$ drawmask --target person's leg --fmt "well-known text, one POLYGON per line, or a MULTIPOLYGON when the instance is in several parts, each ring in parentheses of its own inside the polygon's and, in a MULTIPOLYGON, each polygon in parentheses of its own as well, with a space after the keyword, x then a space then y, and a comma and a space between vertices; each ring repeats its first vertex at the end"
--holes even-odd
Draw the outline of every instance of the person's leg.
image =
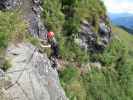
POLYGON ((55 57, 51 57, 51 59, 50 59, 52 63, 52 67, 55 68, 57 68, 58 64, 57 63, 57 59, 55 57))
POLYGON ((56 56, 54 57, 58 59, 59 57, 59 48, 57 44, 53 49, 53 55, 56 56))

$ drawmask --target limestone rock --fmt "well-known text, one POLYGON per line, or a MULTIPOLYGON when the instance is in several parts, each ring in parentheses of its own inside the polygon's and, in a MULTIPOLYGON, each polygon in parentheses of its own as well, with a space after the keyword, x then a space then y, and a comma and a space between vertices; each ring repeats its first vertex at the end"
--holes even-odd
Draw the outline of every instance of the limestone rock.
POLYGON ((6 93, 10 96, 11 100, 68 100, 60 84, 57 71, 51 67, 51 63, 47 57, 47 56, 42 54, 37 51, 39 50, 30 44, 21 43, 16 46, 14 45, 12 45, 8 48, 6 58, 11 60, 12 67, 6 72, 6 77, 7 75, 10 79, 10 83, 8 84, 6 84, 6 93))

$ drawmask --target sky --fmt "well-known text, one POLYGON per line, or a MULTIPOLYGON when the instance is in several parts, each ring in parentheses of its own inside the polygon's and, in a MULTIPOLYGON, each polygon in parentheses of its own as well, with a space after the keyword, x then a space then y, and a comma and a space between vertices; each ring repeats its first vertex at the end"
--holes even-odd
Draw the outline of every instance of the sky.
POLYGON ((133 0, 101 0, 104 1, 105 4, 107 8, 108 12, 115 13, 129 13, 133 14, 133 0))

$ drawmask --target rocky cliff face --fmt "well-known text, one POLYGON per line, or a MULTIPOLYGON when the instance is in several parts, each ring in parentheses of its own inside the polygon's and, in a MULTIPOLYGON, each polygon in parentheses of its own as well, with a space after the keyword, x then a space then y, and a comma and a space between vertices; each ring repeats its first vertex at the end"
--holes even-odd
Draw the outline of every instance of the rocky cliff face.
POLYGON ((98 32, 94 32, 93 30, 93 26, 92 23, 91 23, 86 20, 82 21, 81 25, 81 29, 79 37, 80 38, 75 41, 80 45, 80 47, 86 50, 87 51, 98 52, 103 51, 106 47, 108 43, 109 45, 111 38, 111 27, 106 25, 106 22, 105 24, 104 20, 100 22, 99 23, 99 28, 98 32))
MULTIPOLYGON (((6 57, 10 62, 12 66, 7 72, 2 72, 4 71, 0 70, 0 100, 67 100, 67 98, 65 95, 64 91, 61 86, 59 80, 58 74, 56 70, 52 68, 51 63, 46 54, 43 54, 39 53, 38 49, 30 44, 22 43, 15 45, 11 44, 8 48, 6 53, 6 57)), ((1 0, 0 3, 0 10, 6 11, 7 10, 12 10, 17 9, 19 8, 22 13, 22 15, 24 19, 28 24, 29 25, 28 30, 32 35, 33 36, 38 37, 46 41, 46 35, 47 31, 44 26, 42 22, 41 15, 42 10, 41 5, 41 0, 1 0)))
MULTIPOLYGON (((39 37, 44 40, 47 40, 47 35, 46 37, 47 30, 43 24, 42 21, 41 17, 43 9, 41 6, 42 5, 42 1, 40 0, 4 0, 0 1, 0 9, 14 9, 18 8, 20 9, 25 20, 28 22, 29 26, 28 30, 33 36, 38 37, 39 37)), ((89 51, 87 50, 95 52, 98 51, 103 51, 103 50, 107 45, 110 41, 111 37, 111 30, 110 26, 107 26, 105 20, 107 19, 101 19, 103 18, 99 19, 99 30, 98 32, 94 32, 93 29, 93 23, 91 23, 86 20, 82 21, 81 25, 81 29, 80 34, 78 41, 78 44, 87 51, 89 51)))
POLYGON ((40 39, 46 40, 47 36, 46 35, 47 31, 42 22, 41 16, 43 9, 41 6, 41 0, 3 0, 1 1, 0 2, 0 9, 3 10, 19 9, 22 13, 23 18, 26 20, 29 26, 28 30, 29 32, 29 34, 30 32, 32 36, 42 38, 40 39))
MULTIPOLYGON (((6 59, 7 59, 12 62, 11 63, 12 67, 6 72, 2 72, 4 71, 0 70, 0 98, 2 98, 2 100, 51 100, 67 100, 67 98, 60 84, 57 71, 55 70, 51 67, 51 63, 46 54, 41 54, 38 49, 30 44, 22 43, 15 45, 11 44, 8 48, 6 54, 6 59)), ((19 8, 22 13, 23 18, 28 24, 28 31, 32 36, 41 38, 45 41, 47 41, 47 35, 46 37, 47 30, 43 24, 42 21, 41 17, 43 9, 41 6, 42 3, 41 0, 1 0, 0 3, 0 10, 6 11, 7 10, 12 10, 17 9, 19 8)), ((107 45, 110 42, 111 36, 110 34, 111 30, 105 23, 106 22, 102 21, 99 24, 99 30, 98 32, 94 32, 92 23, 89 22, 85 20, 81 22, 81 29, 79 37, 76 41, 79 45, 87 51, 102 51, 107 45)))
POLYGON ((2 96, 0 95, 1 98, 5 98, 4 96, 6 96, 6 99, 4 100, 67 100, 67 98, 60 84, 57 71, 52 68, 51 65, 50 61, 47 57, 46 55, 43 55, 38 52, 38 49, 33 46, 29 44, 22 43, 16 45, 18 46, 12 45, 7 49, 6 58, 7 59, 11 61, 12 67, 5 73, 1 71, 0 82, 0 87, 2 87, 2 89, 0 89, 1 90, 3 94, 2 96))

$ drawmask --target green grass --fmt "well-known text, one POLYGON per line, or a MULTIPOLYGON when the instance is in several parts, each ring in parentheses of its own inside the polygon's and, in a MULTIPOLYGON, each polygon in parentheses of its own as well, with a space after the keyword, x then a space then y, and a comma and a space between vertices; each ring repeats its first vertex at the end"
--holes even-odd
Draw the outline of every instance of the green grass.
POLYGON ((58 41, 60 49, 60 54, 62 58, 62 59, 72 62, 70 61, 74 62, 72 61, 80 63, 81 65, 81 63, 89 61, 89 56, 87 52, 83 52, 85 51, 78 46, 78 45, 73 42, 73 40, 67 39, 63 36, 59 38, 58 41))
MULTIPOLYGON (((100 62, 102 66, 102 70, 93 69, 86 74, 82 76, 80 74, 79 69, 76 68, 76 65, 71 66, 67 67, 64 71, 60 73, 60 79, 63 87, 66 92, 66 93, 70 100, 132 100, 133 98, 133 93, 132 89, 133 87, 131 83, 133 80, 133 67, 132 69, 133 61, 133 46, 132 48, 133 41, 133 37, 123 30, 119 28, 115 27, 113 27, 113 35, 112 44, 111 42, 103 53, 94 54, 90 54, 86 53, 78 46, 72 41, 74 35, 78 35, 79 28, 80 26, 80 22, 84 20, 88 20, 93 26, 94 31, 96 32, 98 31, 99 17, 107 15, 106 14, 106 9, 103 3, 99 0, 72 0, 72 2, 65 0, 62 2, 59 0, 52 1, 45 0, 44 3, 44 12, 43 19, 44 17, 44 22, 47 28, 56 32, 57 34, 56 36, 58 40, 60 49, 60 53, 62 57, 62 59, 66 60, 69 62, 78 62, 81 64, 88 62, 88 61, 93 62, 100 62)), ((106 24, 109 24, 109 20, 105 20, 106 24)))
POLYGON ((85 100, 86 96, 86 92, 83 86, 83 83, 81 79, 79 70, 77 68, 70 65, 68 66, 67 67, 63 72, 59 73, 59 75, 61 78, 61 83, 65 90, 67 95, 68 96, 70 100, 85 100))
POLYGON ((132 100, 133 98, 133 83, 132 85, 133 79, 133 56, 130 54, 132 51, 133 50, 131 46, 132 46, 133 36, 129 34, 125 31, 119 28, 115 27, 113 27, 113 37, 112 42, 111 42, 103 53, 90 55, 90 61, 96 61, 101 62, 102 66, 102 69, 100 70, 97 69, 92 66, 92 70, 90 71, 86 74, 80 75, 81 74, 76 72, 78 72, 78 69, 72 66, 73 67, 66 67, 66 68, 62 73, 61 71, 60 77, 62 85, 66 92, 66 93, 70 100, 132 100))
POLYGON ((64 21, 64 15, 61 11, 61 5, 60 0, 49 0, 51 1, 47 0, 43 0, 43 7, 44 9, 43 16, 42 16, 44 20, 44 23, 48 30, 51 31, 51 30, 57 33, 61 32, 64 21))
MULTIPOLYGON (((86 20, 94 24, 93 27, 96 33, 98 29, 98 21, 99 17, 106 15, 106 9, 103 4, 100 0, 71 0, 71 2, 68 0, 62 0, 64 1, 62 4, 61 0, 44 0, 43 3, 44 12, 43 13, 44 23, 48 29, 53 31, 57 34, 56 36, 58 40, 60 49, 60 54, 63 60, 70 62, 63 71, 59 73, 61 83, 63 87, 66 92, 67 97, 71 100, 133 100, 133 56, 133 36, 129 34, 122 29, 113 26, 113 36, 112 41, 107 47, 103 53, 92 54, 84 52, 80 47, 73 42, 73 35, 77 35, 80 24, 81 21, 86 20), (102 66, 101 70, 96 69, 91 66, 92 68, 89 72, 82 75, 79 69, 75 63, 83 64, 89 62, 87 61, 94 62, 100 62, 102 66), (71 65, 71 62, 75 62, 73 63, 71 65), (69 12, 66 10, 70 10, 69 12)), ((25 36, 26 29, 27 25, 21 18, 21 13, 15 12, 0 12, 0 56, 4 58, 4 52, 10 41, 14 41, 17 42, 26 38, 26 40, 36 46, 40 44, 39 40, 30 36, 25 36)), ((10 61, 6 59, 3 63, 3 70, 7 71, 6 70, 11 67, 10 61)), ((46 52, 51 50, 43 50, 46 52)))
POLYGON ((117 27, 113 27, 113 32, 115 37, 119 39, 123 45, 125 45, 128 50, 128 54, 129 58, 128 60, 133 60, 133 45, 132 47, 133 41, 133 35, 130 34, 122 29, 121 29, 117 27))
POLYGON ((16 41, 16 40, 18 41, 23 39, 24 35, 24 34, 26 31, 26 26, 27 26, 25 22, 21 19, 20 13, 18 11, 10 12, 1 12, 0 10, 0 48, 5 48, 7 46, 9 41, 16 41))
MULTIPOLYGON (((94 30, 95 31, 97 32, 98 31, 99 17, 107 15, 106 14, 106 9, 102 1, 98 0, 70 0, 72 1, 64 0, 50 0, 52 1, 47 0, 43 0, 43 6, 44 10, 43 15, 44 23, 48 30, 51 30, 59 34, 60 33, 62 33, 69 36, 74 34, 75 35, 79 32, 80 24, 80 22, 84 20, 88 20, 89 22, 93 24, 94 30)), ((105 22, 109 22, 107 19, 105 22)))
MULTIPOLYGON (((6 59, 4 58, 6 49, 9 43, 11 42, 15 43, 22 42, 23 38, 24 39, 27 26, 27 24, 25 23, 21 17, 21 13, 17 11, 9 12, 11 11, 3 12, 0 11, 0 56, 2 59, 6 59)), ((6 61, 2 64, 4 65, 1 64, 2 67, 3 65, 2 69, 6 71, 7 69, 11 67, 11 66, 8 60, 4 60, 6 61)))
POLYGON ((133 35, 129 34, 129 33, 122 29, 117 27, 113 27, 113 32, 116 38, 120 39, 123 44, 124 42, 124 46, 125 45, 129 48, 133 50, 133 45, 132 47, 133 39, 133 35))

